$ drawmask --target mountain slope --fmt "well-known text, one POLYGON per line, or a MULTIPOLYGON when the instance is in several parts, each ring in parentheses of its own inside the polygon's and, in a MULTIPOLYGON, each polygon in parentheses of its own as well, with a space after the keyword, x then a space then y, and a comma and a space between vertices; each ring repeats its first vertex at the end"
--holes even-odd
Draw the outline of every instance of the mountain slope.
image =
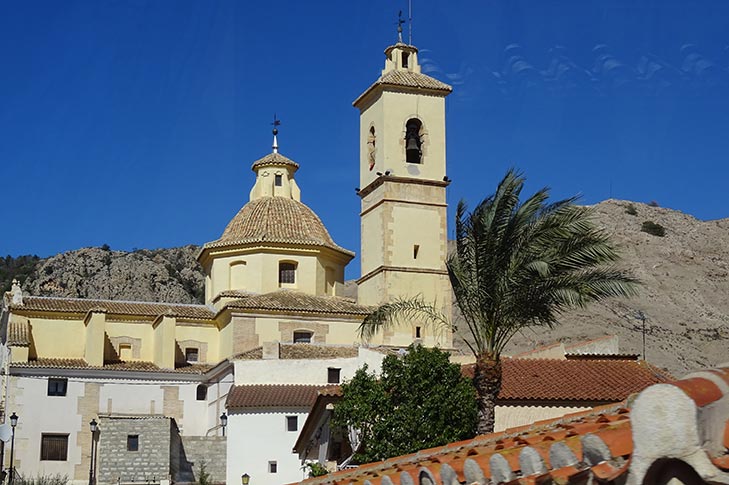
POLYGON ((642 322, 639 318, 639 311, 645 316, 647 360, 678 375, 694 369, 729 361, 727 350, 729 343, 729 219, 702 221, 678 211, 625 201, 609 200, 595 205, 597 222, 612 234, 624 258, 623 265, 642 281, 639 297, 626 300, 612 300, 562 315, 560 326, 551 331, 544 329, 528 330, 514 339, 510 352, 527 350, 541 344, 558 341, 571 342, 611 334, 620 336, 621 351, 642 354, 642 322), (640 231, 644 221, 651 221, 665 227, 665 237, 659 237, 640 231))

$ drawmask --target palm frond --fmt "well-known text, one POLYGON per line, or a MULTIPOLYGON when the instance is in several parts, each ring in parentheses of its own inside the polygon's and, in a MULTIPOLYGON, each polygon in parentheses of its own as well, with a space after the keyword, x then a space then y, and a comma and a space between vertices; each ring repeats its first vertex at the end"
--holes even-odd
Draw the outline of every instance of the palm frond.
POLYGON ((451 330, 450 319, 437 310, 435 305, 427 303, 420 297, 406 299, 397 299, 379 306, 365 318, 358 328, 357 333, 364 341, 369 341, 380 331, 384 331, 400 324, 404 321, 418 321, 427 327, 434 327, 438 330, 451 330))

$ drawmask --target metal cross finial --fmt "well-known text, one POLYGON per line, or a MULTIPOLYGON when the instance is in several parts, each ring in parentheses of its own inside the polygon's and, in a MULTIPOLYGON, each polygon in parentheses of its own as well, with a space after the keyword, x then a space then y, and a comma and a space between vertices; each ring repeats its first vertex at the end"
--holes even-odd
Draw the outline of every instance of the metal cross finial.
POLYGON ((406 22, 402 17, 402 10, 400 10, 398 14, 398 19, 397 23, 398 27, 397 26, 398 38, 398 42, 401 43, 403 42, 402 37, 402 30, 403 32, 402 25, 406 22))
POLYGON ((274 127, 272 131, 273 135, 273 144, 272 148, 274 153, 278 153, 278 148, 277 137, 278 131, 277 127, 281 124, 281 122, 277 117, 275 113, 274 115, 274 119, 272 123, 274 127))

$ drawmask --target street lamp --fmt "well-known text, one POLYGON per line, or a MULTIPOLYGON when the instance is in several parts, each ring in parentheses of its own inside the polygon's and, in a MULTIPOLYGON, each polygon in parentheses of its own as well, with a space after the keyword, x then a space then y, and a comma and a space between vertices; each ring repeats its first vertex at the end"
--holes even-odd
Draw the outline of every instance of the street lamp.
POLYGON ((14 473, 14 469, 13 465, 14 457, 14 445, 15 429, 17 425, 19 418, 14 411, 10 417, 10 421, 12 429, 10 461, 9 481, 9 485, 13 485, 14 473))
POLYGON ((221 423, 222 429, 222 435, 225 436, 225 432, 227 424, 228 418, 225 412, 223 412, 219 418, 221 423))
POLYGON ((244 473, 241 477, 241 481, 242 485, 249 485, 250 480, 250 476, 246 473, 244 473))
POLYGON ((98 429, 98 424, 95 419, 93 419, 89 424, 91 435, 91 452, 89 472, 89 485, 94 485, 95 480, 94 473, 95 444, 95 435, 98 429))

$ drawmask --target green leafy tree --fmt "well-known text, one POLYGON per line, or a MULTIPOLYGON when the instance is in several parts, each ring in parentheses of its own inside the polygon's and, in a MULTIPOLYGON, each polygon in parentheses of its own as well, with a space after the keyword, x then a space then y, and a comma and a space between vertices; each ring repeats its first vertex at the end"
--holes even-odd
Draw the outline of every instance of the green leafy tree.
MULTIPOLYGON (((457 305, 465 321, 466 331, 459 333, 476 358, 474 384, 478 394, 478 433, 493 432, 495 401, 500 389, 502 372, 500 357, 506 345, 516 333, 528 327, 543 326, 550 328, 557 324, 559 314, 568 308, 581 307, 604 298, 630 296, 636 293, 638 282, 631 275, 615 266, 620 257, 607 234, 592 222, 592 209, 576 205, 577 197, 548 203, 549 189, 543 188, 522 202, 520 198, 525 178, 511 169, 499 184, 495 194, 483 200, 470 213, 464 201, 459 202, 456 215, 456 249, 447 259, 447 266, 457 305)), ((359 330, 361 336, 367 340, 384 327, 396 325, 401 318, 413 319, 420 318, 426 323, 452 328, 450 320, 420 298, 398 300, 382 305, 364 320, 359 330)))
POLYGON ((475 398, 476 394, 471 381, 461 375, 460 366, 450 363, 448 354, 438 349, 428 349, 421 346, 410 346, 407 353, 401 357, 389 355, 384 358, 380 379, 365 366, 357 371, 352 380, 342 385, 343 399, 335 406, 333 423, 335 427, 359 430, 362 444, 353 459, 360 463, 376 461, 472 437, 475 431, 477 411, 475 398))

